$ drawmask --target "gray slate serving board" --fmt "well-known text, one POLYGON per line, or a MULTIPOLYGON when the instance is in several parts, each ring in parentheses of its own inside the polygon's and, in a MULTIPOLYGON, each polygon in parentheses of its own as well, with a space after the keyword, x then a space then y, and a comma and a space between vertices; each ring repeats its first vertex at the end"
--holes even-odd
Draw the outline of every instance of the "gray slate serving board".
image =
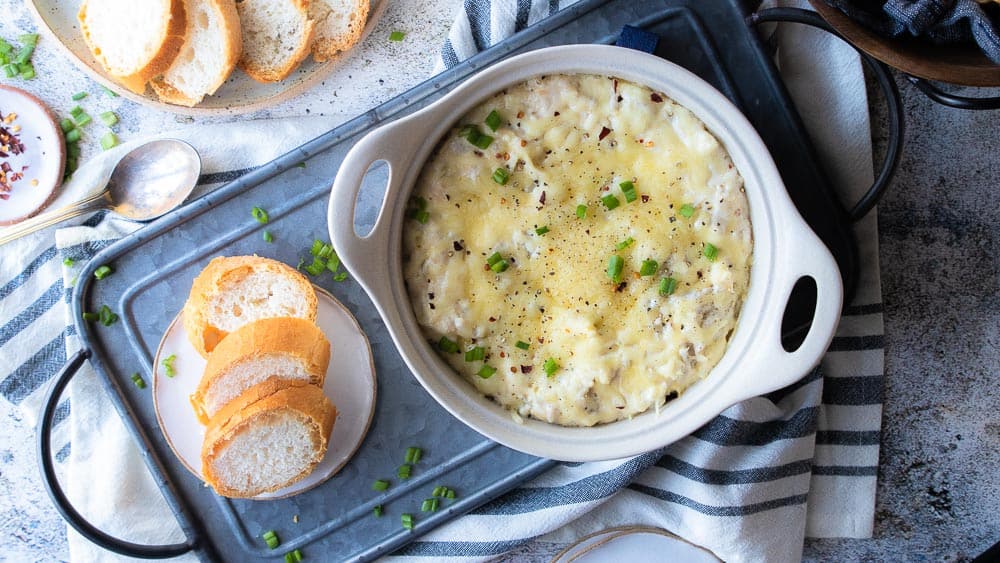
MULTIPOLYGON (((499 446, 472 432, 435 403, 406 369, 369 299, 353 281, 334 283, 329 272, 316 281, 352 310, 372 344, 378 381, 378 399, 372 426, 359 451, 341 471, 323 485, 289 499, 263 502, 220 499, 187 471, 173 455, 159 430, 149 392, 136 390, 129 377, 138 370, 151 381, 152 360, 161 337, 186 298, 192 279, 214 255, 260 254, 295 265, 315 238, 327 240, 326 208, 330 186, 343 157, 356 140, 373 127, 430 104, 471 73, 511 54, 558 44, 614 41, 622 25, 636 25, 664 36, 658 52, 696 72, 730 97, 751 118, 774 153, 790 191, 796 185, 821 186, 825 183, 811 156, 808 142, 766 57, 743 22, 744 9, 739 1, 584 1, 474 58, 186 206, 104 250, 79 277, 88 281, 99 264, 114 263, 116 274, 96 284, 85 280, 76 287, 72 304, 75 316, 107 304, 123 318, 113 328, 77 323, 84 345, 94 351, 93 361, 187 535, 198 540, 196 552, 201 558, 237 561, 269 560, 298 547, 311 559, 368 560, 387 553, 439 525, 494 498, 555 464, 499 446), (420 503, 438 483, 454 487, 460 498, 432 515, 420 512, 420 503), (422 446, 425 454, 409 482, 394 478, 407 446, 422 446), (261 225, 249 215, 253 205, 268 209, 274 244, 263 242, 261 225), (283 543, 277 552, 269 551, 258 535, 269 528, 277 531, 283 543), (389 476, 395 485, 384 495, 370 490, 373 479, 389 476), (413 532, 402 529, 399 516, 404 512, 414 513, 418 521, 413 532), (371 508, 384 503, 385 516, 374 519, 371 508), (713 46, 725 41, 725 51, 713 46)), ((384 168, 370 173, 359 203, 358 227, 373 224, 384 181, 384 168)))

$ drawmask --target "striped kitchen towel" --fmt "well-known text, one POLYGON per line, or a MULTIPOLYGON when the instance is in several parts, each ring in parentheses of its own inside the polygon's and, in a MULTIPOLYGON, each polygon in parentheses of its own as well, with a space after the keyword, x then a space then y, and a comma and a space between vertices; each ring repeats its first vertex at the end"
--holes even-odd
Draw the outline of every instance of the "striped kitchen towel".
MULTIPOLYGON (((508 494, 428 534, 396 553, 397 558, 482 560, 498 556, 522 560, 530 554, 551 554, 585 533, 623 524, 644 524, 666 528, 730 561, 790 561, 799 559, 804 535, 864 537, 871 533, 880 426, 883 364, 881 299, 878 275, 876 223, 873 215, 859 225, 862 277, 854 302, 848 305, 833 345, 821 365, 792 387, 736 405, 690 436, 660 451, 620 461, 561 465, 508 494)), ((62 267, 64 257, 84 260, 134 226, 97 214, 75 228, 61 230, 53 248, 51 235, 30 237, 5 248, 0 269, 0 393, 32 417, 46 382, 65 361, 67 349, 74 341, 65 306, 75 267, 62 267)), ((163 524, 170 519, 157 490, 144 470, 130 439, 91 373, 83 372, 71 384, 69 402, 63 402, 55 448, 70 467, 68 487, 79 508, 99 527, 139 542, 177 541, 176 531, 163 524)), ((816 48, 781 51, 781 66, 792 92, 808 84, 812 94, 800 99, 800 110, 807 123, 823 122, 813 133, 820 152, 835 157, 828 166, 847 197, 857 194, 871 179, 871 148, 867 140, 867 106, 859 61, 833 44, 814 44, 816 48), (816 77, 810 69, 839 69, 816 77)), ((519 0, 466 1, 443 49, 440 66, 453 64, 561 8, 567 2, 519 0)), ((260 152, 261 147, 292 146, 311 137, 311 132, 295 141, 295 132, 318 126, 314 119, 290 127, 282 142, 259 142, 252 124, 228 124, 224 139, 212 136, 212 126, 189 129, 187 135, 205 158, 205 171, 220 173, 202 177, 203 190, 227 177, 234 177, 273 156, 260 152), (232 148, 240 139, 248 142, 242 150, 232 148), (246 127, 239 136, 232 134, 234 126, 246 127)), ((73 536, 70 543, 73 559, 103 559, 96 548, 73 536)), ((800 37, 781 31, 779 45, 805 45, 800 37)), ((267 125, 267 135, 274 141, 275 125, 267 125)), ((97 162, 79 171, 101 169, 97 162)))

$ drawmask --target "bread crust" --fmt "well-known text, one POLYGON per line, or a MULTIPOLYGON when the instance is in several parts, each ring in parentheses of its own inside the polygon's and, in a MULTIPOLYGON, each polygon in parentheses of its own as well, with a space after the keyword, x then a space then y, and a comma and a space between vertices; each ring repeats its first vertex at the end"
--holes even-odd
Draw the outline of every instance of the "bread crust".
POLYGON ((325 454, 336 417, 336 409, 320 388, 313 385, 303 385, 286 387, 269 394, 262 384, 251 388, 238 398, 230 403, 212 419, 207 429, 202 449, 202 473, 207 483, 220 495, 233 498, 249 498, 263 493, 275 491, 295 483, 306 477, 319 463, 325 454), (290 413, 311 426, 313 442, 312 456, 305 470, 287 482, 263 489, 237 489, 221 483, 213 467, 215 459, 234 437, 255 424, 266 423, 266 418, 290 413))
POLYGON ((158 49, 143 67, 128 75, 118 74, 109 66, 105 58, 101 56, 101 48, 92 41, 86 19, 88 3, 84 2, 81 6, 78 17, 85 42, 91 51, 111 77, 136 94, 143 95, 146 89, 146 85, 150 80, 166 71, 179 53, 185 39, 187 31, 187 24, 186 13, 183 0, 167 0, 166 10, 163 16, 167 23, 158 49))
POLYGON ((307 320, 314 322, 317 314, 318 302, 315 292, 310 282, 298 271, 283 263, 271 259, 255 256, 215 257, 194 280, 190 294, 182 312, 184 327, 190 342, 203 358, 207 359, 209 354, 228 333, 220 328, 211 325, 208 320, 207 309, 212 298, 221 291, 225 281, 234 277, 245 276, 254 271, 267 270, 273 273, 290 277, 306 297, 307 320))
MULTIPOLYGON (((340 52, 348 50, 358 43, 365 27, 370 9, 370 0, 354 0, 354 18, 345 34, 337 37, 318 37, 313 41, 311 52, 314 60, 318 62, 325 62, 340 52)), ((314 5, 319 0, 312 0, 314 5)))
POLYGON ((308 17, 309 0, 286 0, 295 5, 296 10, 300 12, 306 20, 302 40, 286 61, 284 65, 279 67, 263 66, 255 66, 247 58, 245 49, 238 63, 238 67, 254 80, 264 83, 277 82, 287 78, 302 62, 309 54, 312 46, 315 32, 315 22, 308 17))
MULTIPOLYGON (((150 81, 150 85, 156 93, 160 100, 172 104, 193 107, 202 101, 205 95, 213 95, 230 75, 242 55, 242 35, 238 12, 236 7, 235 0, 200 0, 212 6, 219 16, 219 21, 222 27, 224 39, 222 47, 225 59, 224 72, 219 75, 207 91, 197 98, 191 98, 178 90, 165 80, 165 76, 157 76, 150 81)), ((193 2, 198 0, 187 0, 193 2)))
POLYGON ((308 381, 297 379, 287 379, 272 375, 263 382, 270 383, 269 389, 272 393, 286 386, 309 383, 322 388, 330 360, 330 343, 320 329, 312 321, 290 317, 279 317, 254 321, 229 334, 219 344, 209 355, 206 367, 195 393, 189 398, 201 423, 206 424, 221 408, 212 411, 208 403, 210 389, 222 376, 236 365, 248 360, 274 355, 292 356, 301 361, 309 377, 308 381))

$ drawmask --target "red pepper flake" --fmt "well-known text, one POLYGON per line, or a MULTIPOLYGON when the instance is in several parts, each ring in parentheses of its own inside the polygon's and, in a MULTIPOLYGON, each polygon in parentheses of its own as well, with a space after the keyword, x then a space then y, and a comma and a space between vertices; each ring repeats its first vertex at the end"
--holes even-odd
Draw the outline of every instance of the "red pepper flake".
POLYGON ((618 90, 618 79, 614 79, 613 82, 613 90, 616 94, 618 90))
POLYGON ((517 367, 515 366, 511 366, 510 369, 511 373, 517 373, 517 367))
POLYGON ((456 252, 458 251, 462 251, 464 249, 462 245, 459 241, 453 241, 453 247, 456 252))
POLYGON ((520 142, 520 146, 522 147, 526 147, 527 143, 527 141, 522 139, 520 142))
POLYGON ((649 201, 649 196, 645 194, 644 194, 640 196, 641 198, 642 203, 645 203, 649 201))
POLYGON ((663 102, 663 98, 657 93, 653 92, 652 94, 651 92, 651 100, 655 103, 659 103, 663 102))
POLYGON ((520 368, 522 373, 526 374, 530 374, 533 368, 533 366, 529 365, 521 365, 520 368))
POLYGON ((616 292, 622 292, 627 286, 627 282, 623 281, 616 286, 615 291, 616 292))
POLYGON ((525 115, 526 114, 522 111, 519 111, 516 115, 517 118, 520 119, 524 117, 525 115))
POLYGON ((602 129, 599 135, 599 141, 604 139, 611 131, 612 130, 606 127, 602 127, 602 129))
POLYGON ((543 190, 540 196, 539 201, 540 203, 544 205, 546 200, 546 192, 543 190))
POLYGON ((496 320, 496 318, 492 316, 488 318, 489 322, 495 322, 496 320))

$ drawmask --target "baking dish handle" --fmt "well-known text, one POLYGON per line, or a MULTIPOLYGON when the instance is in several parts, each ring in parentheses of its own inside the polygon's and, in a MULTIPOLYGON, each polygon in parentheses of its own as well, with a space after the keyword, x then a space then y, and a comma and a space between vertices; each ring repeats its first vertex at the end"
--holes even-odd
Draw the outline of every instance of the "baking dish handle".
POLYGON ((404 172, 421 143, 406 131, 422 122, 425 112, 420 112, 372 130, 354 145, 344 158, 335 178, 328 208, 328 227, 332 243, 343 264, 376 301, 388 290, 388 243, 393 209, 389 202, 398 202, 404 172), (379 161, 385 161, 389 168, 388 181, 374 225, 366 235, 359 235, 355 228, 356 208, 365 177, 371 165, 379 161), (368 284, 381 284, 373 288, 368 284))
POLYGON ((942 105, 954 108, 968 110, 991 110, 1000 109, 1000 97, 981 97, 983 98, 960 96, 943 91, 927 80, 910 75, 905 74, 906 79, 919 89, 922 93, 935 102, 942 105))
POLYGON ((43 409, 37 424, 38 456, 43 483, 56 508, 65 520, 80 534, 95 544, 112 552, 131 557, 150 559, 161 559, 179 556, 195 549, 196 544, 193 540, 183 543, 156 546, 138 544, 121 540, 102 531, 85 519, 73 506, 59 484, 52 458, 51 437, 54 416, 58 402, 66 386, 91 354, 90 350, 82 349, 74 354, 56 376, 44 400, 43 409))
POLYGON ((782 344, 782 323, 786 306, 775 306, 766 310, 760 328, 761 341, 754 348, 755 355, 750 363, 754 369, 747 369, 748 373, 768 374, 766 378, 749 382, 753 396, 773 391, 796 382, 819 362, 831 342, 842 311, 843 297, 843 284, 836 261, 824 244, 797 215, 794 210, 789 210, 785 221, 799 223, 798 227, 791 227, 790 232, 798 231, 798 236, 787 237, 777 247, 774 279, 775 283, 771 290, 774 299, 768 302, 786 305, 796 284, 803 278, 812 278, 816 286, 816 299, 814 315, 804 340, 793 352, 786 351, 782 344))

